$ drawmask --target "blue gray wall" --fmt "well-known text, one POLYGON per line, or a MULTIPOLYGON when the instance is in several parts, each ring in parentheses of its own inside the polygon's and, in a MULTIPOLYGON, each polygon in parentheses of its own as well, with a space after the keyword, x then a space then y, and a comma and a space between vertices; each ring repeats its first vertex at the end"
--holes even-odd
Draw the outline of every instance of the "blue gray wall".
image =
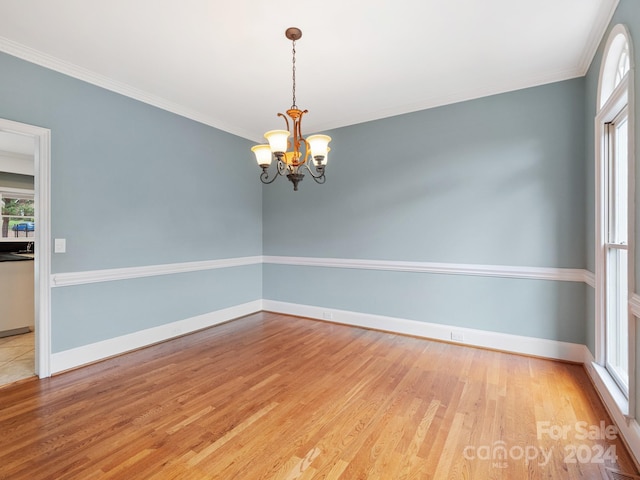
MULTIPOLYGON (((584 164, 585 178, 585 200, 586 212, 585 219, 586 267, 590 272, 595 272, 595 158, 594 119, 597 112, 597 98, 599 77, 604 49, 611 29, 618 24, 624 24, 628 29, 635 47, 634 54, 634 61, 636 66, 640 64, 640 57, 638 46, 640 39, 640 3, 632 0, 621 0, 605 34, 600 44, 585 78, 585 148, 586 152, 584 164)), ((595 297, 593 288, 589 288, 586 308, 587 312, 587 320, 586 329, 589 333, 590 339, 587 345, 591 352, 595 354, 595 340, 593 332, 595 332, 595 297)), ((636 163, 638 159, 637 149, 640 144, 640 102, 636 99, 640 98, 640 83, 637 78, 636 68, 635 93, 636 100, 635 111, 636 122, 635 127, 636 163)), ((640 208, 636 208, 636 246, 640 241, 640 208)), ((636 278, 640 280, 640 259, 636 257, 636 278)), ((640 168, 636 167, 636 185, 640 185, 640 168)), ((640 290, 636 286, 636 294, 640 290)))
MULTIPOLYGON (((52 273, 75 272, 261 255, 261 191, 256 186, 256 173, 247 153, 251 142, 117 94, 4 54, 0 53, 0 117, 51 129, 51 213, 52 237, 67 238, 67 254, 52 254, 52 273)), ((159 277, 56 288, 52 289, 52 351, 56 352, 261 298, 261 267, 257 265, 159 277)))
MULTIPOLYGON (((256 189, 257 171, 247 152, 251 142, 0 53, 0 117, 52 129, 52 236, 67 238, 68 253, 52 255, 52 273, 60 273, 261 255, 425 262, 452 264, 593 269, 593 116, 601 47, 586 77, 329 131, 334 138, 326 186, 318 186, 307 177, 296 194, 285 180, 256 189)), ((53 289, 53 352, 63 350, 261 298, 580 343, 593 347, 593 290, 584 283, 305 267, 268 264, 53 289)), ((622 0, 612 23, 626 22, 635 38, 640 38, 640 6, 632 0, 622 0)))
MULTIPOLYGON (((584 78, 566 81, 329 131, 333 139, 327 183, 321 187, 306 178, 295 194, 287 182, 265 187, 263 205, 263 247, 265 255, 405 261, 471 265, 583 268, 585 263, 584 78)), ((384 315, 580 343, 585 343, 584 319, 585 284, 567 282, 362 271, 265 264, 263 294, 268 299, 384 315)))

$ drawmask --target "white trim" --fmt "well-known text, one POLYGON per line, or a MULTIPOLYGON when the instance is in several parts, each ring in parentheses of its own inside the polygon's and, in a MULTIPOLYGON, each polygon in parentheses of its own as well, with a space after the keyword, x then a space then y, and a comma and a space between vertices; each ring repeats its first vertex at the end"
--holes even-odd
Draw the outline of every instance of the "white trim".
POLYGON ((416 336, 424 338, 452 342, 452 333, 463 336, 464 341, 453 342, 462 345, 494 349, 519 354, 530 355, 579 363, 584 362, 586 346, 578 344, 467 328, 343 310, 262 299, 155 327, 99 342, 52 354, 52 373, 56 373, 189 333, 263 310, 377 330, 416 336))
MULTIPOLYGON (((367 122, 455 104, 535 87, 557 83, 583 77, 585 73, 581 64, 573 67, 539 75, 522 77, 504 77, 500 80, 481 85, 477 85, 464 91, 438 95, 422 99, 418 102, 385 108, 356 115, 345 116, 337 123, 335 119, 331 122, 316 124, 313 131, 325 131, 359 124, 367 122)), ((245 138, 258 142, 265 141, 254 136, 245 138)))
POLYGON ((616 0, 608 4, 605 2, 601 2, 601 9, 605 11, 596 16, 597 23, 595 23, 585 44, 585 48, 581 57, 579 64, 579 69, 582 73, 582 77, 586 75, 600 44, 618 6, 620 0, 616 0))
POLYGON ((456 264, 443 263, 327 258, 272 256, 250 256, 215 260, 156 265, 51 274, 51 287, 61 287, 109 281, 114 281, 145 277, 198 271, 258 264, 271 264, 371 270, 412 272, 417 273, 447 274, 559 281, 583 282, 595 287, 595 278, 593 273, 583 269, 504 266, 492 265, 456 264))
POLYGON ((33 155, 28 155, 0 150, 0 171, 4 173, 16 174, 21 175, 34 176, 34 162, 33 155))
POLYGON ((3 193, 29 196, 29 198, 33 197, 36 190, 32 189, 26 189, 22 188, 8 187, 0 186, 0 194, 5 194, 3 193))
POLYGON ((605 289, 604 285, 605 259, 604 253, 605 235, 603 226, 606 216, 604 197, 605 193, 604 182, 606 175, 604 158, 605 132, 604 123, 599 114, 595 117, 594 122, 595 182, 595 230, 594 234, 595 244, 595 300, 594 304, 595 324, 595 358, 598 363, 604 363, 605 348, 604 327, 605 306, 604 299, 605 289))
POLYGON ((419 262, 397 261, 353 259, 301 257, 274 256, 263 256, 263 263, 270 264, 340 268, 410 272, 496 277, 560 281, 581 282, 589 283, 593 277, 592 273, 582 269, 510 266, 500 265, 457 264, 430 262, 419 262))
POLYGON ((167 275, 190 272, 242 266, 249 265, 261 264, 263 257, 257 256, 203 261, 134 267, 86 271, 82 272, 60 273, 51 275, 51 283, 53 287, 60 287, 110 281, 114 281, 161 275, 167 275))
POLYGON ((0 130, 16 134, 32 136, 35 140, 34 163, 34 169, 35 175, 34 182, 36 213, 35 217, 37 228, 35 234, 35 296, 35 331, 36 345, 35 354, 36 358, 35 365, 36 372, 40 378, 50 377, 51 349, 51 329, 50 260, 50 192, 51 132, 47 129, 0 118, 0 130))
POLYGON ((597 107, 598 111, 607 109, 606 105, 615 91, 619 87, 610 88, 614 77, 617 65, 617 53, 615 59, 616 63, 612 67, 610 55, 612 48, 620 49, 618 37, 622 36, 629 47, 629 53, 630 71, 634 71, 634 53, 630 35, 627 27, 622 24, 616 24, 612 29, 608 36, 604 51, 599 73, 597 96, 597 107), (606 99, 602 99, 603 89, 607 90, 608 96, 606 99))
POLYGON ((585 346, 579 344, 466 328, 443 324, 438 324, 385 316, 314 306, 298 304, 262 299, 263 310, 327 321, 348 325, 444 341, 452 342, 452 335, 462 335, 465 341, 453 342, 468 346, 487 348, 514 353, 536 356, 579 363, 583 363, 585 346))
MULTIPOLYGON (((490 96, 564 81, 585 76, 607 26, 617 6, 619 0, 603 2, 602 11, 595 17, 598 21, 590 31, 579 61, 576 65, 533 76, 512 77, 504 78, 463 91, 429 97, 417 102, 379 110, 345 118, 340 123, 321 124, 316 126, 315 131, 322 131, 438 107, 490 96)), ((128 97, 250 140, 261 142, 261 137, 236 125, 230 125, 222 119, 192 109, 90 70, 24 45, 4 37, 0 37, 0 50, 13 56, 128 97)))
POLYGON ((47 129, 39 129, 39 133, 33 133, 36 138, 35 165, 35 185, 36 222, 37 228, 34 248, 35 256, 36 302, 36 316, 38 323, 36 330, 36 365, 38 377, 43 378, 51 376, 51 289, 50 285, 51 253, 50 179, 51 149, 51 132, 47 129))
MULTIPOLYGON (((629 187, 628 209, 631 213, 628 219, 628 227, 630 234, 628 252, 630 260, 628 287, 629 292, 635 292, 637 287, 635 263, 636 255, 636 239, 635 235, 636 229, 636 173, 637 169, 636 164, 636 114, 635 91, 635 56, 633 43, 627 31, 630 68, 627 74, 627 79, 629 83, 628 100, 627 104, 629 111, 627 120, 629 129, 628 142, 628 153, 629 161, 628 165, 629 187)), ((636 347, 637 327, 635 318, 629 318, 628 334, 629 370, 629 416, 635 418, 637 413, 636 409, 637 403, 637 373, 636 369, 638 352, 636 347)), ((633 294, 629 300, 633 300, 633 294)))
POLYGON ((606 409, 619 430, 637 465, 640 458, 640 425, 636 419, 627 417, 624 412, 624 396, 621 392, 617 394, 616 390, 618 387, 612 379, 613 384, 611 389, 606 385, 609 383, 607 379, 608 374, 605 369, 596 363, 590 351, 585 346, 584 350, 585 356, 583 362, 586 370, 606 409))
POLYGON ((193 110, 160 97, 97 73, 20 44, 4 37, 0 37, 0 50, 13 56, 97 86, 156 107, 161 109, 196 121, 223 131, 249 139, 254 139, 256 135, 198 111, 193 110))
MULTIPOLYGON (((628 229, 630 233, 628 240, 628 292, 635 292, 635 287, 635 147, 634 47, 627 27, 622 24, 616 24, 610 31, 605 45, 600 67, 596 102, 597 112, 594 122, 595 182, 595 264, 596 268, 595 303, 595 360, 598 366, 592 369, 597 373, 606 362, 606 302, 605 298, 606 280, 606 260, 607 198, 606 144, 607 123, 612 122, 625 108, 628 112, 627 119, 629 132, 627 149, 628 155, 628 229), (628 45, 630 57, 630 69, 619 84, 611 89, 613 71, 617 65, 617 51, 625 41, 628 45), (611 63, 612 52, 615 56, 615 65, 611 63)), ((611 408, 616 408, 618 413, 635 417, 636 395, 636 323, 630 316, 637 300, 633 294, 628 300, 629 313, 628 346, 628 382, 628 402, 611 402, 611 408)), ((603 390, 611 389, 607 393, 612 399, 617 397, 617 388, 602 379, 608 379, 608 374, 597 375, 603 390)))
POLYGON ((254 301, 163 325, 135 332, 129 334, 52 354, 51 373, 57 373, 111 357, 190 333, 238 318, 247 315, 258 312, 262 310, 262 300, 254 301))

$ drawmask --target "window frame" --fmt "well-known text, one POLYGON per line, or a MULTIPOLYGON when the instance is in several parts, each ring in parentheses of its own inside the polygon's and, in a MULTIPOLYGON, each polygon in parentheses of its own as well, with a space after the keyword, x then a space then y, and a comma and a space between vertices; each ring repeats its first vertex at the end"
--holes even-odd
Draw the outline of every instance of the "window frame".
POLYGON ((595 363, 602 367, 596 369, 610 393, 621 413, 630 419, 635 416, 636 393, 635 376, 635 319, 632 313, 632 298, 635 294, 635 169, 634 146, 635 126, 634 111, 634 94, 633 47, 628 30, 624 25, 619 24, 612 29, 606 44, 602 60, 598 87, 597 112, 595 119, 596 205, 596 271, 595 320, 596 324, 595 341, 595 363), (608 224, 607 220, 609 204, 607 197, 608 179, 608 159, 609 152, 608 133, 609 125, 627 108, 628 135, 627 156, 627 187, 628 191, 627 216, 628 241, 627 248, 627 286, 628 290, 626 306, 628 335, 628 389, 626 393, 607 368, 607 329, 606 316, 607 312, 606 297, 607 282, 608 224), (625 42, 629 57, 629 70, 619 82, 616 78, 621 54, 625 49, 625 42))
POLYGON ((624 321, 628 334, 631 319, 628 305, 631 294, 629 287, 629 269, 632 265, 629 253, 629 238, 632 233, 628 227, 629 209, 629 194, 628 189, 630 181, 628 172, 629 154, 626 150, 628 145, 629 125, 629 111, 627 103, 612 121, 605 124, 605 166, 607 178, 602 182, 606 189, 605 198, 607 209, 607 217, 604 221, 605 237, 605 307, 606 311, 605 352, 605 367, 628 400, 629 394, 629 380, 628 376, 629 344, 625 345, 619 336, 613 339, 610 334, 611 330, 619 330, 619 321, 624 321), (618 127, 626 122, 627 144, 624 148, 625 156, 623 193, 626 204, 622 204, 624 216, 623 224, 625 228, 623 238, 619 236, 620 217, 619 210, 621 206, 618 200, 619 180, 619 165, 618 127), (612 283, 618 284, 619 276, 618 272, 622 267, 625 274, 623 291, 612 283), (626 363, 627 371, 620 368, 620 363, 626 363), (611 349, 612 339, 617 345, 616 349, 611 349), (620 257, 626 260, 621 268, 620 257), (618 297, 615 302, 610 302, 611 297, 618 297), (621 360, 621 352, 625 358, 621 360), (614 362, 613 356, 618 357, 614 362))

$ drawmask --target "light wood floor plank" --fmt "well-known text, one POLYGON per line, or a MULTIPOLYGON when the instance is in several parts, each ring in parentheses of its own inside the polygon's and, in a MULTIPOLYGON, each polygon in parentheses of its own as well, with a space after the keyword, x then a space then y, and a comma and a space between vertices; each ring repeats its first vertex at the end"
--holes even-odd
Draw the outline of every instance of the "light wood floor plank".
POLYGON ((632 460, 619 438, 576 440, 575 422, 596 425, 612 423, 581 366, 472 348, 263 312, 44 380, 35 380, 0 389, 0 479, 22 480, 155 479, 201 480, 222 479, 264 480, 445 479, 602 479, 602 466, 637 474, 632 460), (603 465, 593 462, 566 463, 571 448, 582 448, 581 454, 593 456, 598 450, 615 449, 616 460, 607 458, 603 465), (556 439, 538 432, 537 423, 570 430, 566 438, 556 439), (548 463, 542 463, 542 452, 550 452, 548 463), (527 461, 524 452, 538 456, 527 461))

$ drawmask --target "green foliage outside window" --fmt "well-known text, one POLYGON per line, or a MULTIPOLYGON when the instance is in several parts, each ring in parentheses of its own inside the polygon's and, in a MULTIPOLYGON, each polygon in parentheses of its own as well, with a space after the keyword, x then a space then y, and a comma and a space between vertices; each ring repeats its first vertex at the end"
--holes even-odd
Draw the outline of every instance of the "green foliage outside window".
MULTIPOLYGON (((26 222, 34 222, 34 201, 31 199, 20 199, 4 197, 0 199, 1 205, 2 224, 1 228, 2 232, 2 237, 7 238, 16 225, 26 222)), ((28 236, 28 233, 25 229, 25 236, 28 236)))

